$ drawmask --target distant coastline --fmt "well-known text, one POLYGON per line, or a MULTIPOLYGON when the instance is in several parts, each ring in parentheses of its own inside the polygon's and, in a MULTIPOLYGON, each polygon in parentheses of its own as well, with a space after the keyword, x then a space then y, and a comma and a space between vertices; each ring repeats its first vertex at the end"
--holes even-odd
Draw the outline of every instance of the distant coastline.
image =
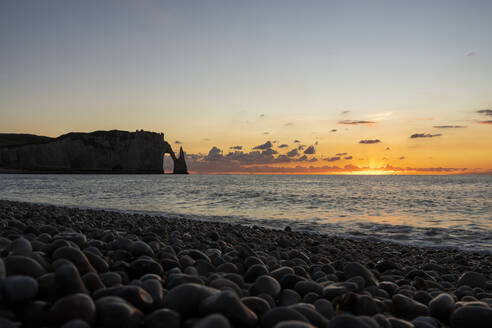
POLYGON ((0 134, 0 173, 15 174, 65 174, 164 174, 163 161, 163 156, 167 153, 171 154, 174 164, 173 174, 188 174, 183 151, 181 147, 178 158, 168 142, 164 140, 164 134, 139 130, 132 132, 116 130, 109 131, 96 131, 88 133, 73 132, 54 138, 25 134, 0 134))

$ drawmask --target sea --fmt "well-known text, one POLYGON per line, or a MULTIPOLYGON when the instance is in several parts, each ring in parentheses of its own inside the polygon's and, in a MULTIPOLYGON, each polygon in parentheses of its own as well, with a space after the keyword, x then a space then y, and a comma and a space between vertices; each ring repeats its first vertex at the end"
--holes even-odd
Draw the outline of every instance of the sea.
POLYGON ((175 219, 191 219, 263 226, 275 229, 283 229, 288 225, 294 230, 318 234, 332 235, 345 238, 366 239, 437 248, 454 248, 492 254, 492 175, 414 176, 312 175, 136 175, 0 174, 0 199, 58 205, 72 207, 106 209, 135 213, 144 213, 175 219))

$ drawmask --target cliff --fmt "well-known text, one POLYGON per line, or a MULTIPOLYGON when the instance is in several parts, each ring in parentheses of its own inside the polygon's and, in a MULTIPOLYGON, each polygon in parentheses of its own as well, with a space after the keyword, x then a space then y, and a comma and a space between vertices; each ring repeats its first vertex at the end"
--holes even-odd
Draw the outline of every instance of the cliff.
MULTIPOLYGON (((51 140, 43 140, 43 143, 0 147, 0 168, 11 170, 42 172, 113 173, 163 173, 163 157, 166 152, 174 155, 170 145, 164 139, 164 135, 160 133, 141 131, 132 132, 113 130, 111 131, 97 131, 90 133, 69 133, 51 140)), ((178 163, 178 167, 182 167, 182 163, 178 163)))
POLYGON ((22 134, 4 133, 0 133, 0 147, 7 147, 27 145, 34 144, 40 144, 52 141, 55 139, 53 138, 29 134, 22 134))

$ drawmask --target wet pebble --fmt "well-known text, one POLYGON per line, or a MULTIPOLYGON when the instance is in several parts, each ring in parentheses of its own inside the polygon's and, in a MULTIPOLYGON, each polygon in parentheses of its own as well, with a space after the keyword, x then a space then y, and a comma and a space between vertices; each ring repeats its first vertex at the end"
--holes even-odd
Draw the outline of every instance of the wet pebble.
POLYGON ((87 322, 91 324, 96 321, 96 307, 92 299, 86 294, 79 293, 77 294, 72 294, 64 297, 55 302, 51 309, 51 313, 53 314, 55 319, 58 323, 62 324, 74 319, 79 319, 87 322))
POLYGON ((220 314, 211 314, 201 319, 193 325, 193 328, 231 328, 231 326, 228 319, 224 316, 220 314))
POLYGON ((112 296, 107 296, 99 299, 95 302, 98 315, 97 324, 103 327, 116 328, 126 327, 129 328, 139 328, 144 321, 143 313, 120 297, 112 296))
POLYGON ((21 306, 26 304, 33 300, 37 296, 39 288, 37 281, 31 277, 27 276, 9 276, 2 282, 3 288, 3 293, 7 303, 13 307, 21 306))

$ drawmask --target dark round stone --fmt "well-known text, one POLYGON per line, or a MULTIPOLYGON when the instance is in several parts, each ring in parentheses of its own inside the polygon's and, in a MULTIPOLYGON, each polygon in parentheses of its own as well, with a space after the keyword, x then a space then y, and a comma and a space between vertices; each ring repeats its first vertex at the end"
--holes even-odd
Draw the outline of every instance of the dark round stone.
POLYGON ((147 257, 141 257, 131 262, 130 267, 130 275, 134 278, 139 278, 145 274, 155 274, 159 276, 163 275, 164 271, 161 265, 151 258, 147 257))
POLYGON ((294 289, 297 292, 302 296, 303 296, 310 292, 313 292, 319 295, 323 295, 323 286, 313 281, 300 281, 295 284, 294 289))
POLYGON ((4 262, 2 258, 0 258, 0 279, 4 279, 5 278, 7 274, 4 262))
POLYGON ((125 300, 137 308, 142 311, 146 311, 152 309, 154 302, 152 297, 146 290, 139 286, 131 285, 124 285, 115 287, 100 289, 94 292, 93 295, 94 299, 98 299, 109 296, 115 296, 125 300))
POLYGON ((313 328, 318 327, 320 326, 315 326, 309 323, 304 322, 295 320, 289 320, 287 321, 283 321, 275 325, 274 328, 313 328))
POLYGON ((75 320, 71 320, 65 323, 61 328, 90 328, 90 324, 83 320, 77 319, 73 319, 75 320))
POLYGON ((142 288, 152 297, 153 301, 153 308, 157 308, 162 307, 163 303, 164 293, 164 291, 162 287, 161 281, 157 279, 147 279, 143 281, 142 282, 142 288))
POLYGON ((415 328, 413 324, 410 322, 402 319, 391 317, 387 320, 390 322, 392 328, 415 328))
POLYGON ((298 312, 308 319, 311 324, 317 327, 327 327, 329 321, 322 315, 316 311, 314 306, 311 304, 301 303, 299 303, 288 307, 298 312))
POLYGON ((314 302, 315 309, 326 318, 331 319, 335 314, 335 312, 332 303, 326 299, 320 298, 314 302))
POLYGON ((75 265, 70 262, 58 267, 55 271, 55 280, 60 292, 65 295, 79 293, 89 294, 83 282, 75 265))
POLYGON ((166 328, 181 328, 181 315, 177 312, 173 310, 165 308, 160 309, 156 310, 150 314, 145 317, 145 328, 158 328, 162 327, 164 322, 166 328))
POLYGON ((490 328, 492 321, 492 308, 487 307, 475 306, 464 306, 457 309, 452 313, 450 321, 453 328, 490 328))
POLYGON ((359 317, 351 315, 346 314, 342 314, 336 316, 331 319, 329 324, 329 328, 372 328, 372 327, 365 324, 359 317))
POLYGON ((14 240, 10 243, 10 254, 12 255, 29 256, 31 255, 33 250, 30 241, 22 237, 21 237, 14 240))
POLYGON ((231 328, 231 326, 227 318, 224 316, 220 314, 211 314, 200 320, 196 322, 193 326, 193 328, 231 328))
POLYGON ((255 264, 250 267, 249 268, 245 274, 244 277, 245 282, 254 282, 259 276, 266 275, 268 274, 268 270, 266 266, 262 264, 255 264))
POLYGON ((458 286, 465 286, 463 285, 469 286, 473 288, 475 287, 479 287, 483 289, 485 289, 487 285, 486 277, 482 274, 477 272, 468 271, 461 275, 458 281, 458 286))
POLYGON ((140 327, 144 320, 142 312, 121 298, 114 296, 101 297, 96 301, 96 305, 98 316, 97 322, 99 326, 107 328, 119 328, 123 327, 130 328, 136 328, 140 327))
POLYGON ((21 323, 9 320, 10 319, 0 317, 0 327, 5 328, 17 328, 21 327, 21 323))
POLYGON ((92 266, 98 273, 108 272, 109 267, 107 263, 102 256, 99 255, 89 251, 84 251, 84 253, 92 266))
POLYGON ((432 316, 437 318, 442 321, 447 322, 453 310, 455 302, 454 298, 448 294, 443 293, 433 298, 429 303, 429 311, 432 316))
POLYGON ((257 323, 258 319, 255 313, 242 303, 235 293, 231 291, 223 291, 218 294, 212 295, 202 301, 199 306, 199 311, 201 315, 216 313, 220 313, 226 316, 232 323, 246 327, 255 327, 257 323))
POLYGON ((154 252, 150 246, 146 243, 142 241, 135 241, 130 245, 129 250, 133 257, 137 258, 143 255, 150 256, 148 257, 152 257, 155 255, 154 252))
POLYGON ((252 296, 248 296, 250 297, 243 297, 241 300, 243 303, 245 305, 250 309, 256 314, 258 318, 262 317, 264 313, 266 313, 271 307, 269 303, 264 299, 260 297, 252 296))
POLYGON ((207 297, 220 293, 220 291, 216 289, 194 283, 186 283, 171 289, 164 299, 164 306, 180 313, 184 317, 191 317, 199 314, 199 305, 207 297))
POLYGON ((21 320, 24 327, 41 327, 48 326, 53 324, 53 316, 50 311, 51 304, 45 301, 39 300, 34 300, 20 308, 17 309, 16 313, 17 317, 21 320))
POLYGON ((28 303, 36 297, 39 289, 37 281, 31 277, 27 276, 19 276, 8 276, 3 282, 3 292, 7 302, 10 306, 14 307, 26 304, 28 303))
POLYGON ((222 278, 217 278, 219 279, 214 279, 209 285, 210 287, 222 290, 232 290, 236 293, 238 297, 242 296, 242 291, 240 287, 234 282, 228 279, 222 278))
POLYGON ((239 272, 238 267, 234 264, 230 262, 227 262, 222 264, 217 267, 217 272, 233 273, 237 273, 239 272))
POLYGON ((396 294, 392 296, 392 301, 395 308, 399 313, 406 315, 413 318, 419 316, 426 316, 429 314, 429 310, 427 306, 412 299, 404 295, 400 294, 396 294))
POLYGON ((357 262, 350 262, 343 268, 344 274, 347 279, 358 276, 363 277, 367 286, 373 286, 378 285, 378 282, 371 271, 364 266, 357 262))
POLYGON ((38 262, 33 259, 29 257, 23 256, 14 255, 8 257, 4 260, 6 271, 8 276, 13 275, 21 275, 28 276, 36 278, 46 273, 46 271, 38 262))
POLYGON ((377 323, 378 324, 380 328, 392 328, 391 325, 391 324, 387 318, 382 314, 376 314, 376 315, 372 317, 377 323))
POLYGON ((99 275, 100 278, 106 287, 112 287, 117 286, 122 284, 122 280, 121 275, 115 272, 106 272, 99 275))
POLYGON ((278 281, 281 281, 284 275, 285 276, 287 274, 294 274, 294 270, 291 267, 283 266, 272 271, 270 274, 273 277, 278 281))
POLYGON ((260 323, 261 328, 271 328, 280 322, 292 320, 306 322, 310 322, 307 318, 298 312, 294 310, 287 307, 275 307, 266 312, 262 317, 260 323))
POLYGON ((75 244, 80 247, 84 247, 87 243, 87 238, 84 234, 75 232, 63 232, 56 235, 55 238, 59 239, 66 240, 73 242, 75 244))
POLYGON ((290 289, 283 289, 279 300, 279 305, 283 306, 287 306, 295 304, 301 301, 301 297, 297 291, 290 289))
POLYGON ((80 319, 92 324, 96 321, 96 307, 93 301, 88 295, 80 293, 72 294, 64 297, 55 302, 55 303, 51 309, 51 312, 54 316, 57 322, 61 324, 74 319, 80 319))
POLYGON ((91 293, 98 289, 105 288, 105 287, 98 274, 94 272, 89 272, 82 276, 82 280, 85 286, 88 290, 91 293))
POLYGON ((280 295, 281 289, 280 283, 274 278, 268 275, 263 275, 258 277, 253 285, 251 290, 253 295, 257 295, 263 293, 265 293, 271 296, 275 299, 280 295))
POLYGON ((67 246, 58 248, 52 255, 52 260, 65 259, 69 261, 74 264, 81 275, 83 275, 89 272, 97 272, 90 263, 88 259, 84 253, 78 249, 71 247, 65 247, 67 246))

